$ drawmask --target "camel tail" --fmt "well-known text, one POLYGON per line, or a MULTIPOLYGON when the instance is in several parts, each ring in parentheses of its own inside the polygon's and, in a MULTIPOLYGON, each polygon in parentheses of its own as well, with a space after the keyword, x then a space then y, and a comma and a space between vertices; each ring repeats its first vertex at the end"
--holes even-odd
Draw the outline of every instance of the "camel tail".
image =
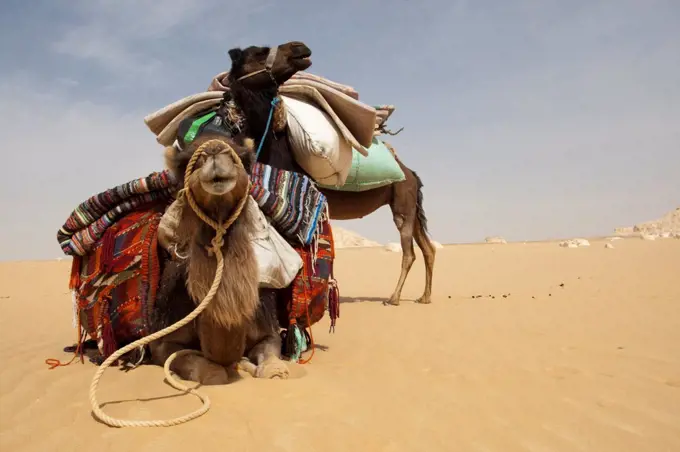
POLYGON ((411 170, 416 180, 417 184, 417 203, 416 201, 417 217, 419 222, 424 232, 429 235, 427 220, 423 206, 423 194, 422 189, 424 185, 423 185, 422 181, 415 171, 411 170))

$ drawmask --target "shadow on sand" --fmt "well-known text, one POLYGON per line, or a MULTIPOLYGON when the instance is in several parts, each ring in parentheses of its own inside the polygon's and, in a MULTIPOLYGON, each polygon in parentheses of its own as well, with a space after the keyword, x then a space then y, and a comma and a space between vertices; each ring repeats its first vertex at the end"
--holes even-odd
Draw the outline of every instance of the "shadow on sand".
POLYGON ((373 302, 386 303, 389 299, 385 297, 343 297, 341 296, 339 300, 340 303, 346 303, 369 302, 373 302))

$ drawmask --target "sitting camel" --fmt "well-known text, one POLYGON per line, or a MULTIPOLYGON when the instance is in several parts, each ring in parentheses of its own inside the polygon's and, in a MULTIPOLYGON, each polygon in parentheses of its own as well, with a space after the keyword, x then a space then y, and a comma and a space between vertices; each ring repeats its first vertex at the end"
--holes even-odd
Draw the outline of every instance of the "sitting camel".
MULTIPOLYGON (((276 299, 272 290, 258 290, 258 266, 249 236, 253 219, 246 207, 224 235, 222 248, 224 267, 221 284, 211 304, 191 323, 150 344, 152 362, 161 366, 171 354, 183 349, 198 349, 203 353, 178 355, 170 368, 182 378, 206 384, 225 384, 237 376, 236 368, 240 361, 243 368, 258 378, 288 378, 288 367, 281 359, 281 341, 276 313, 276 299)), ((249 194, 249 174, 253 158, 253 142, 249 138, 240 140, 205 134, 187 146, 184 151, 170 146, 165 151, 166 164, 179 180, 183 180, 192 154, 200 146, 206 142, 206 151, 197 160, 186 189, 190 190, 198 206, 207 216, 220 223, 228 218, 241 199, 249 194), (227 147, 235 149, 241 161, 235 161, 227 147)), ((186 201, 181 203, 177 235, 183 242, 181 248, 187 251, 187 258, 165 262, 155 308, 154 330, 159 330, 185 317, 207 294, 214 278, 217 265, 216 259, 209 251, 215 231, 198 216, 186 201)))
MULTIPOLYGON (((305 70, 311 66, 311 50, 302 42, 290 42, 274 48, 252 46, 244 49, 235 48, 228 51, 233 63, 227 79, 234 102, 245 118, 246 134, 258 143, 264 138, 264 142, 258 161, 275 167, 306 174, 295 161, 286 138, 285 116, 280 103, 275 111, 273 125, 264 137, 272 99, 278 96, 278 87, 299 71, 305 70)), ((426 304, 431 302, 432 278, 436 251, 428 237, 427 222, 423 207, 422 182, 416 173, 404 165, 389 144, 385 142, 405 175, 405 180, 362 192, 351 192, 320 188, 328 201, 330 218, 340 220, 358 219, 370 214, 385 205, 389 205, 401 238, 402 254, 401 273, 396 287, 387 304, 399 305, 404 283, 415 259, 413 244, 414 239, 421 250, 425 261, 426 279, 424 292, 416 302, 426 304)))

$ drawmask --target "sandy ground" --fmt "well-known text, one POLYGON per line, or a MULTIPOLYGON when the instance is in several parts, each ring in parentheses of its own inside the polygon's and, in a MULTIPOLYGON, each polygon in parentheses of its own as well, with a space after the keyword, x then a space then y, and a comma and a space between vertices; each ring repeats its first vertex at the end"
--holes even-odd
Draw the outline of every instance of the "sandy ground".
MULTIPOLYGON (((419 296, 423 285, 423 269, 420 255, 405 288, 401 307, 385 307, 379 302, 390 294, 399 272, 399 255, 376 249, 340 250, 336 269, 344 302, 335 335, 327 334, 328 317, 315 327, 314 336, 327 350, 318 350, 310 364, 293 368, 296 378, 285 381, 244 379, 228 386, 201 388, 213 401, 209 413, 184 425, 162 429, 112 429, 93 420, 86 395, 95 366, 78 364, 49 371, 44 362, 46 357, 69 358, 60 349, 74 340, 67 283, 68 262, 0 263, 0 451, 174 451, 185 450, 284 451, 587 451, 680 451, 680 240, 641 241, 620 239, 612 250, 595 240, 590 248, 564 249, 553 243, 451 246, 437 252, 433 304, 426 306, 408 302, 419 296)), ((145 366, 127 373, 111 368, 102 377, 99 395, 107 413, 118 417, 157 419, 186 414, 200 405, 192 395, 180 396, 164 382, 161 367, 145 366)))

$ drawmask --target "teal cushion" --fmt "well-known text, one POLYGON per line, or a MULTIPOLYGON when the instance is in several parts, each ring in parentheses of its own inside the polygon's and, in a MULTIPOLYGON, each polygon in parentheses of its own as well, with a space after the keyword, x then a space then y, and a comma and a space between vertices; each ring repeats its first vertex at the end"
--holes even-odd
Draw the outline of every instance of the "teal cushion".
POLYGON ((393 155, 383 142, 374 137, 371 146, 367 148, 368 156, 364 158, 356 149, 352 149, 353 155, 351 169, 344 185, 338 187, 331 185, 327 185, 319 184, 320 187, 342 191, 353 191, 357 192, 364 191, 388 185, 405 180, 405 175, 393 155))

